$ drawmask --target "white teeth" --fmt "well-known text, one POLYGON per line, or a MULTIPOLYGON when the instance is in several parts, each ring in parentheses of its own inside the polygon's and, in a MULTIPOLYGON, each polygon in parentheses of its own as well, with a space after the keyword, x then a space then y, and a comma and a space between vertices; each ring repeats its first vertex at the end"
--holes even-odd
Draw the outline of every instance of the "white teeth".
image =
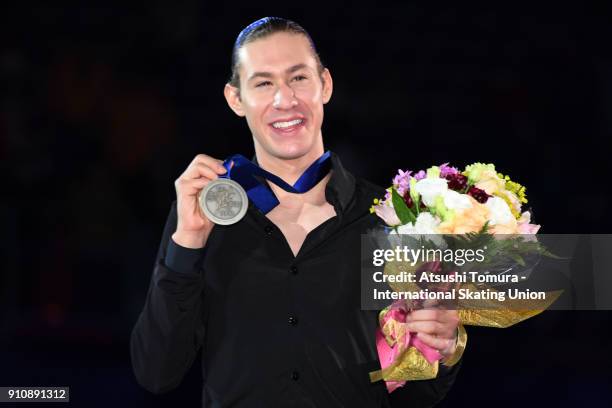
POLYGON ((275 122, 271 125, 275 128, 285 128, 296 125, 302 123, 302 121, 301 119, 297 119, 292 121, 286 122, 275 122))

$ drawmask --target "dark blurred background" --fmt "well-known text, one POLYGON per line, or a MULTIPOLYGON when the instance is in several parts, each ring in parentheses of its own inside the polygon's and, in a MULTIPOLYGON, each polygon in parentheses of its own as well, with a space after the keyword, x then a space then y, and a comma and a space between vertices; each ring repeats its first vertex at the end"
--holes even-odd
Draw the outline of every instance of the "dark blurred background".
MULTIPOLYGON (((353 173, 386 186, 397 169, 417 169, 448 161, 460 167, 475 161, 495 162, 500 171, 527 185, 529 202, 543 233, 612 233, 608 138, 612 135, 612 10, 610 4, 497 5, 490 3, 476 7, 414 4, 377 5, 373 2, 302 3, 264 6, 255 3, 153 0, 136 6, 117 1, 89 1, 87 5, 39 1, 4 3, 0 13, 0 165, 2 170, 0 300, 0 386, 71 386, 71 407, 137 406, 200 406, 201 380, 199 360, 177 390, 156 397, 137 386, 129 363, 129 334, 143 304, 164 222, 175 194, 173 182, 197 152, 222 158, 236 152, 252 156, 252 141, 245 122, 228 109, 221 93, 229 74, 230 51, 236 35, 247 23, 270 14, 294 19, 309 30, 334 78, 334 96, 326 107, 323 133, 326 147, 338 153, 353 173)), ((609 404, 612 379, 609 333, 612 312, 548 312, 504 331, 472 327, 460 378, 442 406, 565 406, 609 404)))

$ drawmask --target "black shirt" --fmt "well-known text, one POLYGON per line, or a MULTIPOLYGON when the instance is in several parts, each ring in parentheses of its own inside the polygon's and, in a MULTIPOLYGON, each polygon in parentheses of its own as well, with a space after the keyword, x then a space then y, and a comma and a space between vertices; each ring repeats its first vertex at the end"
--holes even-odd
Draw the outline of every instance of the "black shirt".
POLYGON ((335 207, 336 215, 310 232, 295 258, 281 230, 251 203, 245 217, 233 226, 214 226, 204 251, 181 248, 171 240, 177 222, 176 203, 172 206, 164 231, 144 308, 132 332, 131 341, 132 363, 138 382, 150 392, 161 393, 177 387, 202 347, 203 407, 415 407, 430 406, 444 397, 454 380, 459 364, 449 369, 442 365, 437 379, 410 382, 389 395, 383 382, 370 383, 369 372, 380 369, 375 342, 377 312, 360 310, 360 235, 379 222, 377 217, 369 212, 373 199, 384 195, 384 189, 354 177, 343 168, 337 156, 332 154, 332 174, 325 190, 326 200, 335 207))

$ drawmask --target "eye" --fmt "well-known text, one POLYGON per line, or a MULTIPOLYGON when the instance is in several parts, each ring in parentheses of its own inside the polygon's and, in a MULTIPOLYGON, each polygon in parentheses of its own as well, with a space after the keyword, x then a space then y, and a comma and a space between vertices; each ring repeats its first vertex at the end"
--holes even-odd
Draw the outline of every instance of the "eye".
POLYGON ((259 83, 258 83, 254 86, 259 87, 263 87, 269 85, 271 85, 271 82, 269 81, 264 81, 259 83))
POLYGON ((293 78, 291 78, 295 81, 301 81, 307 79, 305 76, 301 75, 298 75, 293 78))

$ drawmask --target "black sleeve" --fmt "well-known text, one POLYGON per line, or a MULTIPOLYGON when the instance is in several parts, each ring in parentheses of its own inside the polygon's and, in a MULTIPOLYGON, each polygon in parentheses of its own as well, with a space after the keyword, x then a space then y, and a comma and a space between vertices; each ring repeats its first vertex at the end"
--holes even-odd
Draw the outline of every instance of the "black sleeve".
POLYGON ((197 250, 180 247, 172 241, 171 236, 175 230, 177 221, 176 202, 174 202, 167 220, 156 259, 144 307, 131 333, 130 349, 133 369, 138 383, 150 392, 162 393, 176 388, 191 366, 204 339, 203 282, 201 267, 204 249, 197 250))
POLYGON ((463 359, 462 357, 453 367, 447 367, 441 364, 439 366, 438 376, 430 380, 408 381, 404 386, 397 389, 389 395, 390 406, 394 408, 407 407, 405 408, 418 407, 433 407, 444 398, 452 386, 455 380, 463 359))

